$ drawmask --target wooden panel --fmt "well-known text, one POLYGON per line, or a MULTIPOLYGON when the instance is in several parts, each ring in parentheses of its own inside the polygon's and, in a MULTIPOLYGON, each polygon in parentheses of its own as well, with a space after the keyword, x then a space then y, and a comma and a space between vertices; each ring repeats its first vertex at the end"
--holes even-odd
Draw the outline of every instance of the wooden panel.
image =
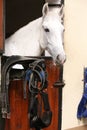
POLYGON ((52 114, 52 121, 51 125, 47 128, 44 130, 58 130, 58 124, 59 126, 58 122, 59 118, 58 120, 58 114, 59 100, 59 90, 58 89, 53 87, 54 82, 58 80, 59 74, 59 70, 55 65, 54 66, 52 62, 48 61, 47 60, 47 64, 48 78, 49 84, 48 91, 49 99, 52 112, 53 116, 52 114))
POLYGON ((10 85, 10 104, 11 114, 11 118, 6 120, 6 123, 5 130, 29 130, 29 126, 28 113, 28 99, 24 100, 23 97, 23 90, 22 81, 18 80, 14 81, 12 81, 10 85))
POLYGON ((4 27, 3 23, 4 25, 3 18, 3 0, 0 0, 0 53, 4 52, 3 51, 3 39, 4 35, 3 37, 4 32, 3 34, 4 27))
MULTIPOLYGON (((10 93, 10 105, 11 113, 11 117, 10 119, 6 119, 5 130, 30 130, 29 124, 28 113, 28 97, 25 101, 23 98, 23 81, 17 80, 11 82, 9 91, 10 93)), ((48 90, 49 100, 53 116, 52 115, 52 120, 51 125, 47 128, 43 129, 46 130, 61 130, 57 128, 59 128, 59 122, 58 124, 59 120, 60 120, 58 114, 59 116, 59 102, 61 102, 61 100, 59 98, 59 90, 58 88, 54 88, 53 86, 54 82, 58 80, 59 76, 59 68, 55 67, 51 61, 47 61, 46 63, 47 67, 48 77, 49 85, 48 90)), ((28 96, 28 91, 27 94, 28 96)), ((33 128, 32 130, 34 130, 33 128)))

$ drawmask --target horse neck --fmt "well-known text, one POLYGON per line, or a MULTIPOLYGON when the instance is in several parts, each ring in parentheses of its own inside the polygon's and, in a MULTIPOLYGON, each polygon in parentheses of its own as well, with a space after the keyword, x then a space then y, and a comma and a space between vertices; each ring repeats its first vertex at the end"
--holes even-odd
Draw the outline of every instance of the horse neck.
POLYGON ((44 49, 42 46, 42 43, 44 43, 43 36, 42 22, 43 18, 41 17, 37 19, 30 23, 33 24, 30 26, 35 27, 33 32, 35 32, 36 37, 37 37, 40 48, 41 52, 41 55, 43 53, 44 49))
POLYGON ((42 52, 42 51, 39 39, 40 39, 41 29, 41 25, 42 19, 41 17, 29 23, 23 27, 21 28, 11 36, 5 40, 5 55, 9 55, 7 56, 14 55, 20 55, 29 56, 27 55, 32 56, 40 56, 42 52), (31 48, 31 50, 30 52, 28 48, 31 48), (27 40, 24 40, 25 39, 27 40))
POLYGON ((32 32, 35 32, 35 36, 36 34, 38 38, 37 37, 38 40, 41 52, 41 55, 43 53, 44 49, 42 45, 43 43, 44 45, 43 35, 42 22, 43 18, 41 17, 37 19, 30 23, 33 24, 29 26, 36 27, 34 29, 36 30, 32 32))
MULTIPOLYGON (((36 47, 35 50, 37 49, 37 52, 40 52, 34 55, 40 56, 43 52, 44 49, 41 47, 41 41, 42 43, 41 39, 43 39, 42 36, 43 38, 42 31, 42 17, 39 18, 29 23, 28 26, 29 30, 32 30, 32 34, 30 31, 29 33, 31 36, 31 38, 33 34, 33 39, 32 40, 33 46, 37 46, 36 45, 39 47, 36 47), (38 46, 38 43, 40 45, 38 46)), ((32 44, 31 47, 32 49, 32 44)))

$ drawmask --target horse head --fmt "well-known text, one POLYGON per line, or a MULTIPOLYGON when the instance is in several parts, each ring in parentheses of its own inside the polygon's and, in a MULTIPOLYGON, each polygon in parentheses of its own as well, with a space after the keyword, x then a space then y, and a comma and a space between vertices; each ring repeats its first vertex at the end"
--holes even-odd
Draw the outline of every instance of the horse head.
POLYGON ((55 7, 51 8, 47 6, 49 5, 46 3, 43 7, 42 14, 43 12, 42 22, 41 37, 41 43, 40 43, 42 48, 45 50, 46 50, 50 53, 52 57, 55 62, 55 63, 62 64, 65 62, 66 58, 63 44, 63 37, 64 27, 62 23, 63 9, 63 7, 57 8, 59 7, 53 8, 55 7))

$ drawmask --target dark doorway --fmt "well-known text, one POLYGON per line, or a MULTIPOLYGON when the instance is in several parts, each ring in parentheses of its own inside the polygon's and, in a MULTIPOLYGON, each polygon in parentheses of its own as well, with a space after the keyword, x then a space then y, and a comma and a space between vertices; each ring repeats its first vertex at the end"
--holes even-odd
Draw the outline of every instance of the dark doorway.
POLYGON ((7 38, 9 36, 21 27, 25 25, 29 22, 41 16, 42 14, 42 9, 43 5, 45 2, 45 0, 5 0, 5 15, 6 13, 5 22, 5 31, 6 33, 5 34, 7 38))

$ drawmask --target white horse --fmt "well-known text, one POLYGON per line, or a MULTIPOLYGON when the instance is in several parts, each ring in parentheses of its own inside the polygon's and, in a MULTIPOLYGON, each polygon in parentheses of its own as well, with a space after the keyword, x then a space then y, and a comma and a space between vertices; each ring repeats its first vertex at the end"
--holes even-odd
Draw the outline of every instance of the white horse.
POLYGON ((57 63, 62 64, 64 63, 66 58, 65 53, 63 46, 63 35, 64 27, 61 22, 62 10, 62 8, 54 7, 48 7, 48 6, 47 2, 43 7, 42 13, 43 15, 42 17, 35 20, 31 22, 17 31, 11 36, 5 40, 5 51, 4 55, 9 56, 13 55, 28 56, 40 56, 43 51, 46 50, 50 53, 53 58, 53 60, 57 63))

